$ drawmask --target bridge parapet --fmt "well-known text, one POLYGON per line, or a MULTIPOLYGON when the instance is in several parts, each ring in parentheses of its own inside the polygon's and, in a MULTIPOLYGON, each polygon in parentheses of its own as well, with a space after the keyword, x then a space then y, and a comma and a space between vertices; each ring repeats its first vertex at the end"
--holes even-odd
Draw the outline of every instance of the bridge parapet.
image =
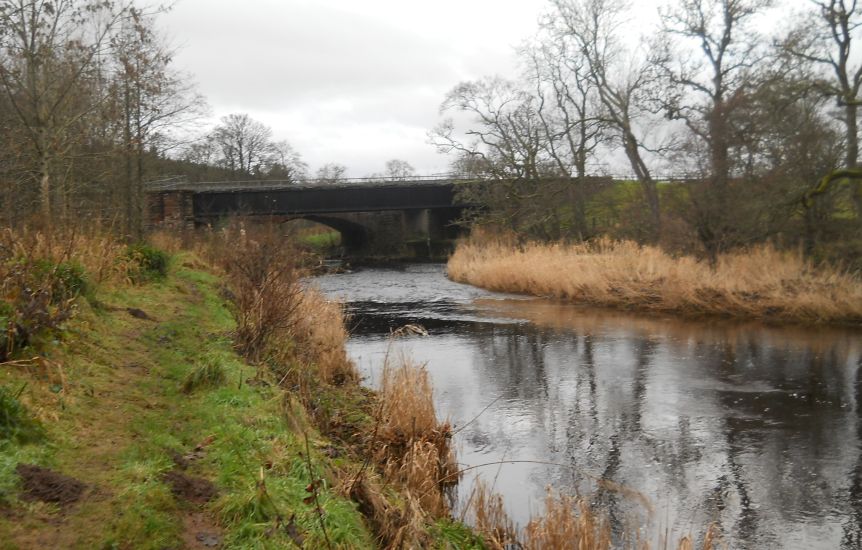
POLYGON ((156 192, 186 190, 200 193, 226 191, 259 191, 289 189, 299 190, 304 189, 332 189, 371 188, 401 186, 438 186, 482 181, 471 176, 456 174, 401 177, 382 177, 348 178, 335 181, 324 179, 284 180, 251 180, 191 182, 185 177, 167 177, 145 183, 146 192, 156 192))

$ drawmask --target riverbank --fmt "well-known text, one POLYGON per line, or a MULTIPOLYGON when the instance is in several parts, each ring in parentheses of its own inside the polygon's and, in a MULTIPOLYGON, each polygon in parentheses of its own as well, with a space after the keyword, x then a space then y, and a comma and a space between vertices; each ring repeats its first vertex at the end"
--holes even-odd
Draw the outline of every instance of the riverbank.
POLYGON ((487 239, 462 241, 448 262, 448 274, 453 280, 497 291, 528 294, 599 306, 641 311, 672 313, 690 317, 711 316, 757 319, 769 322, 789 322, 862 325, 862 280, 859 276, 824 266, 814 267, 794 253, 782 252, 763 246, 720 256, 714 268, 689 256, 674 257, 655 247, 637 245, 633 242, 604 240, 587 244, 517 244, 487 239))
MULTIPOLYGON (((344 347, 347 337, 341 307, 302 285, 304 259, 273 227, 253 233, 227 230, 184 244, 168 235, 156 235, 151 244, 127 246, 109 236, 0 233, 3 339, 0 367, 0 540, 5 548, 497 548, 516 543, 532 550, 556 549, 560 536, 583 540, 582 548, 609 549, 612 543, 610 525, 601 512, 562 495, 551 495, 546 513, 519 529, 508 520, 497 496, 467 487, 475 497, 459 517, 469 519, 475 530, 452 518, 448 490, 462 475, 454 455, 454 428, 436 415, 428 371, 408 358, 386 354, 378 393, 363 387, 344 347)), ((708 532, 702 546, 713 544, 708 532)), ((692 541, 681 538, 680 549, 692 541)))
MULTIPOLYGON (((0 372, 0 548, 374 548, 395 544, 435 547, 478 547, 478 540, 466 528, 449 520, 445 509, 423 510, 410 483, 420 483, 427 501, 436 494, 436 470, 421 476, 409 454, 414 440, 422 442, 425 461, 430 457, 426 438, 416 431, 408 441, 399 433, 370 437, 371 432, 405 421, 376 413, 382 409, 377 395, 360 387, 343 352, 344 327, 339 308, 313 295, 297 295, 303 318, 291 323, 292 339, 267 342, 281 350, 279 371, 273 346, 255 362, 236 352, 244 311, 235 277, 193 252, 175 250, 169 257, 148 246, 136 257, 110 238, 83 248, 78 238, 61 246, 9 246, 2 251, 27 250, 34 260, 4 258, 4 290, 8 292, 16 275, 41 268, 27 305, 44 295, 46 316, 65 310, 51 326, 22 325, 25 308, 6 301, 0 314, 22 327, 0 372), (71 294, 49 297, 38 292, 42 286, 59 291, 60 265, 70 267, 81 286, 71 294), (143 277, 138 267, 145 255, 166 259, 162 272, 143 277)), ((426 413, 424 423, 439 436, 438 423, 426 413)))

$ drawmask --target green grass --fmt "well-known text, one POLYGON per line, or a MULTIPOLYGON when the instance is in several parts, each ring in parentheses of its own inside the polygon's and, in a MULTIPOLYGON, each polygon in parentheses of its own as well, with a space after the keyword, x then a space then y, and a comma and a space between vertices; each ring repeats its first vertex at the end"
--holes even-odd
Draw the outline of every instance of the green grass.
POLYGON ((223 358, 209 356, 205 358, 196 366, 186 374, 181 387, 183 393, 190 394, 199 389, 214 388, 221 386, 225 383, 226 375, 224 367, 222 366, 223 358))
POLYGON ((337 231, 336 231, 307 235, 300 238, 300 242, 305 245, 317 250, 323 250, 340 246, 341 242, 341 234, 337 231))
POLYGON ((435 525, 431 531, 435 541, 435 548, 443 549, 474 550, 484 550, 486 547, 483 540, 475 534, 468 528, 464 524, 449 520, 440 520, 435 525))
POLYGON ((13 391, 12 388, 0 386, 0 441, 18 442, 23 443, 37 441, 42 438, 44 431, 40 423, 35 420, 27 409, 19 402, 19 396, 26 388, 26 383, 22 383, 19 389, 13 391))
MULTIPOLYGON (((222 537, 224 548, 295 548, 284 525, 292 517, 292 525, 309 548, 326 547, 316 507, 308 502, 306 488, 312 479, 305 456, 305 433, 297 433, 290 427, 311 425, 310 421, 288 422, 284 415, 283 392, 233 353, 229 333, 234 323, 219 294, 217 277, 184 266, 182 255, 173 262, 166 277, 141 286, 120 286, 96 289, 99 303, 110 306, 95 310, 84 304, 65 341, 51 353, 66 382, 59 392, 52 391, 59 372, 35 372, 0 366, 0 386, 25 389, 20 397, 45 423, 45 440, 40 443, 0 440, 0 498, 14 513, 0 515, 0 536, 5 548, 25 548, 48 544, 53 547, 157 549, 182 546, 189 538, 188 517, 199 517, 222 537), (19 500, 20 487, 14 468, 19 462, 38 463, 85 482, 90 489, 81 501, 64 511, 19 500), (204 505, 175 496, 162 477, 176 467, 177 456, 188 463, 184 474, 212 481, 219 495, 204 505), (124 309, 131 307, 143 309, 157 322, 132 318, 124 309), (63 517, 64 527, 59 533, 52 524, 63 517), (278 529, 277 516, 284 521, 278 529)), ((333 461, 319 451, 330 443, 317 432, 309 431, 313 477, 324 480, 318 490, 327 534, 334 547, 374 548, 373 539, 355 505, 332 488, 333 461)))

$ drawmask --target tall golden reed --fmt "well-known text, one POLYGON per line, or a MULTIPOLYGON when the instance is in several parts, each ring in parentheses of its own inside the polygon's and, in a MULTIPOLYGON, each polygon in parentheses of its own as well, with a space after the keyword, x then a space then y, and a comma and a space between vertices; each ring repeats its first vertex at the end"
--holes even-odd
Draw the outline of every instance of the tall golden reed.
POLYGON ((342 304, 327 299, 317 289, 305 288, 302 292, 295 314, 297 320, 290 330, 290 335, 296 344, 296 349, 303 359, 316 368, 318 378, 326 383, 339 385, 345 383, 358 381, 359 376, 354 365, 347 355, 345 344, 349 337, 344 320, 345 315, 342 304))
POLYGON ((674 257, 658 248, 627 241, 600 240, 584 244, 518 244, 485 238, 462 242, 449 260, 448 274, 454 280, 498 291, 532 294, 588 304, 636 310, 672 312, 693 316, 712 315, 794 322, 862 324, 862 280, 858 275, 825 266, 814 267, 797 253, 779 251, 765 244, 720 256, 714 268, 690 256, 674 257))
MULTIPOLYGON (((473 488, 467 510, 468 520, 485 541, 487 547, 493 550, 506 550, 510 548, 520 548, 524 550, 555 550, 563 548, 582 550, 610 550, 614 548, 637 550, 651 550, 652 546, 648 541, 642 540, 637 532, 623 534, 622 539, 615 542, 608 518, 599 510, 594 509, 586 498, 560 494, 548 489, 542 513, 532 518, 524 529, 516 528, 506 512, 501 496, 493 492, 482 480, 478 480, 473 488)), ((724 547, 716 525, 708 525, 701 542, 698 546, 694 536, 689 534, 672 543, 666 540, 658 540, 656 548, 683 550, 714 550, 724 547)))
POLYGON ((423 510, 432 517, 439 518, 448 514, 445 487, 457 482, 457 466, 451 444, 452 431, 449 423, 438 419, 433 401, 433 391, 428 374, 423 365, 419 365, 402 355, 394 366, 388 357, 384 366, 379 396, 380 402, 377 460, 384 465, 384 473, 387 478, 402 485, 423 510))

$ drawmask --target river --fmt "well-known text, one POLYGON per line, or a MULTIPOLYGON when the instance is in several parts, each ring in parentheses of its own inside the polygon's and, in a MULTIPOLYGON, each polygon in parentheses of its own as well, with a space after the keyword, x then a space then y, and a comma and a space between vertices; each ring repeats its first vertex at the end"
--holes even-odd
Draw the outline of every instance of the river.
POLYGON ((369 384, 374 387, 389 343, 390 330, 409 323, 424 325, 430 335, 398 339, 394 349, 426 364, 434 384, 438 414, 455 423, 458 461, 467 466, 507 461, 524 461, 481 467, 467 471, 458 489, 463 502, 477 474, 502 494, 511 517, 522 526, 540 510, 547 487, 586 496, 609 515, 616 533, 635 529, 656 547, 660 537, 703 532, 708 523, 717 522, 730 548, 862 548, 862 332, 850 329, 783 327, 724 321, 693 321, 593 309, 532 298, 494 293, 447 280, 444 265, 427 264, 322 276, 314 281, 325 293, 346 302, 352 333, 347 349, 369 384))

